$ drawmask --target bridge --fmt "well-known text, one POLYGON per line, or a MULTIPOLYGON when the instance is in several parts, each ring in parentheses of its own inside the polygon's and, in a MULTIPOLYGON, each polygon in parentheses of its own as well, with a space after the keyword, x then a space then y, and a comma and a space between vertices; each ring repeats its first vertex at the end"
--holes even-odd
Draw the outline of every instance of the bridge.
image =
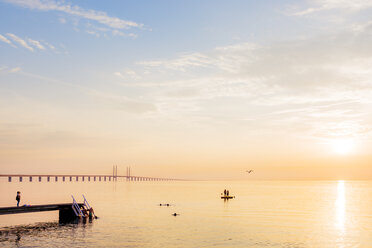
POLYGON ((68 181, 72 182, 73 181, 77 181, 81 180, 82 182, 86 181, 90 182, 91 181, 116 181, 121 178, 130 181, 184 181, 183 179, 165 178, 153 177, 139 176, 135 176, 131 175, 131 168, 127 167, 126 175, 118 175, 117 166, 113 166, 113 174, 95 174, 91 175, 83 174, 0 174, 0 178, 2 177, 8 178, 8 182, 12 182, 13 178, 18 178, 18 182, 23 182, 24 178, 30 182, 31 182, 35 179, 41 182, 43 177, 48 182, 54 179, 55 182, 59 181, 59 180, 63 182, 68 181))

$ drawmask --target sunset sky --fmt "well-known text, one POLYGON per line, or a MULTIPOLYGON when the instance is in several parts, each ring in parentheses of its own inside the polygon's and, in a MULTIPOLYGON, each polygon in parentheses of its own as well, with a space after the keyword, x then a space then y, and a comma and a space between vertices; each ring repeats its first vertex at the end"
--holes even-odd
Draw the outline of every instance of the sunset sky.
POLYGON ((0 0, 0 173, 111 173, 113 164, 118 165, 119 174, 125 174, 126 166, 132 166, 132 175, 155 176, 196 179, 372 179, 372 0, 255 1, 241 0, 129 1, 125 0, 105 1, 0 0), (244 172, 249 169, 255 170, 251 175, 244 172))

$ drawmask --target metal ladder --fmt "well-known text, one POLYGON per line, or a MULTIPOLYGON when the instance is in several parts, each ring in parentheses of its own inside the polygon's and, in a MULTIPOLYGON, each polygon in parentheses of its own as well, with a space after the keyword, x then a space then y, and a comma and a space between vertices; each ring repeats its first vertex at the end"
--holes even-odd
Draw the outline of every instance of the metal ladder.
POLYGON ((82 195, 84 199, 84 203, 83 203, 87 208, 89 210, 92 208, 90 206, 84 195, 82 195))
POLYGON ((71 196, 73 200, 72 208, 75 213, 77 217, 82 217, 84 216, 80 208, 73 195, 71 195, 71 196))

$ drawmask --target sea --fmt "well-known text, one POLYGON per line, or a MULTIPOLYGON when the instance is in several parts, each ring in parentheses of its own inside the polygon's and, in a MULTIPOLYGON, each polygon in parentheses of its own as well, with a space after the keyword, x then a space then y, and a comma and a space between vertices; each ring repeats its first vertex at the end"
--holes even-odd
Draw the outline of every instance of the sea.
POLYGON ((77 223, 59 224, 58 211, 7 215, 0 215, 0 247, 162 247, 281 247, 289 248, 322 247, 372 247, 372 181, 149 181, 63 182, 41 182, 25 180, 19 183, 16 177, 10 184, 5 177, 0 182, 0 207, 16 206, 16 192, 21 191, 21 205, 31 205, 61 203, 71 203, 73 195, 78 202, 83 202, 83 194, 93 208, 98 219, 77 223), (234 198, 229 200, 221 200, 221 194, 226 188, 234 198))

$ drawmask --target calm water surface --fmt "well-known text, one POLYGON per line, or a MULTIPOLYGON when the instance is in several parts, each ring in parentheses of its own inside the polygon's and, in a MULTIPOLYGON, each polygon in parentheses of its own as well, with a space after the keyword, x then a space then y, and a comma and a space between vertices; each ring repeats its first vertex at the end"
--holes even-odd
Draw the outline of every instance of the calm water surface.
POLYGON ((274 181, 220 182, 51 182, 15 182, 9 183, 2 179, 0 183, 0 206, 16 205, 15 197, 17 189, 22 192, 22 204, 71 203, 71 193, 81 202, 81 193, 85 195, 97 214, 101 218, 90 223, 58 225, 58 212, 50 212, 0 216, 0 247, 187 247, 372 247, 372 181, 274 181), (236 198, 225 202, 220 199, 220 194, 227 187, 236 198), (159 203, 170 203, 170 207, 160 207, 159 203), (177 218, 171 215, 179 212, 177 218))

